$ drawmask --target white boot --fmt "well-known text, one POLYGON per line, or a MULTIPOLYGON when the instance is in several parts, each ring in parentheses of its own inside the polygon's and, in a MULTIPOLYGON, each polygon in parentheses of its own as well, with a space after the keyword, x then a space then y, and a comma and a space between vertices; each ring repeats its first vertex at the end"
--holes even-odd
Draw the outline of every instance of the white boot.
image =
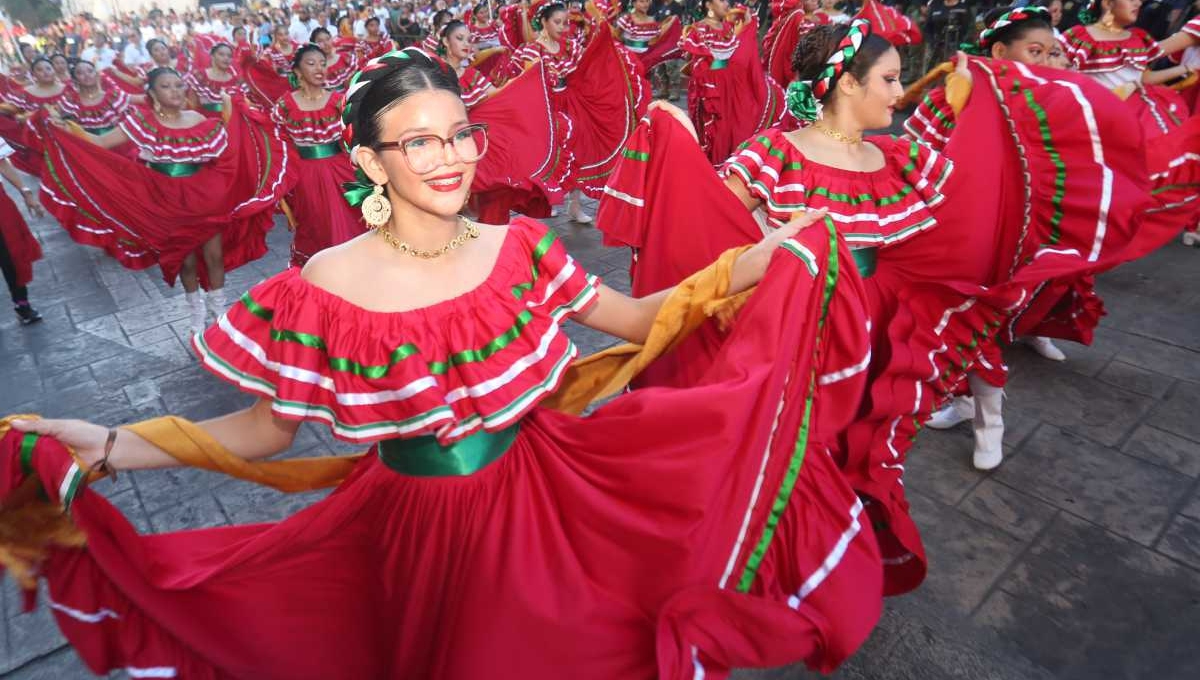
POLYGON ((1039 355, 1049 360, 1059 362, 1066 360, 1066 356, 1049 338, 1041 336, 1026 336, 1020 339, 1025 344, 1032 348, 1039 355))
POLYGON ((932 429, 941 430, 949 429, 974 417, 975 405, 971 396, 961 396, 955 398, 941 409, 933 413, 929 420, 924 425, 932 429))
POLYGON ((975 442, 973 457, 973 464, 976 469, 987 471, 996 468, 1003 461, 1003 451, 1002 444, 1004 429, 1002 414, 1003 389, 989 384, 972 372, 968 377, 975 403, 975 412, 973 425, 975 442))
POLYGON ((192 335, 197 335, 204 331, 206 323, 206 314, 205 301, 200 291, 193 291, 189 292, 185 292, 185 297, 189 311, 189 327, 192 335))
POLYGON ((568 216, 571 221, 581 224, 591 224, 594 219, 583 211, 582 200, 582 194, 580 190, 575 190, 571 192, 568 201, 568 216))
POLYGON ((214 318, 218 319, 226 312, 226 298, 224 288, 209 290, 206 294, 206 301, 209 312, 214 318))
POLYGON ((1185 230, 1182 235, 1182 243, 1187 246, 1200 248, 1200 226, 1195 230, 1185 230))

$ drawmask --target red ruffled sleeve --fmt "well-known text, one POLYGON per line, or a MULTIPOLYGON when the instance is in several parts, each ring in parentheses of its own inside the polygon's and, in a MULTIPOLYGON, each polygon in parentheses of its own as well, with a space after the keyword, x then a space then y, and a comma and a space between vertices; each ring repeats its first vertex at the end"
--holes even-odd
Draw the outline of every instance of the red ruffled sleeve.
POLYGON ((566 319, 597 301, 599 280, 583 271, 547 227, 523 217, 511 224, 498 260, 487 280, 472 291, 430 307, 395 313, 370 312, 307 282, 294 268, 255 286, 212 327, 193 341, 206 368, 249 393, 271 401, 273 412, 283 418, 325 422, 336 437, 353 443, 433 434, 445 445, 481 429, 500 430, 514 423, 557 387, 577 349, 559 326, 566 319))
POLYGON ((908 135, 940 152, 948 142, 956 124, 956 115, 946 99, 944 87, 938 87, 928 91, 911 116, 905 121, 904 128, 908 135))

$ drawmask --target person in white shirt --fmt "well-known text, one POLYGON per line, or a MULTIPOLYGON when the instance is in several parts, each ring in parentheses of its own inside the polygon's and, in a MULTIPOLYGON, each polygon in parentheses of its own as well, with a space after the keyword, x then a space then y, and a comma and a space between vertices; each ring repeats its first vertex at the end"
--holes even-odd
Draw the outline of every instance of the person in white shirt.
POLYGON ((110 68, 116 57, 116 51, 108 45, 107 37, 102 33, 95 33, 92 38, 93 45, 83 50, 81 57, 83 60, 91 62, 100 71, 110 68))
POLYGON ((139 28, 140 38, 140 43, 144 44, 150 40, 159 37, 158 33, 154 26, 148 22, 144 22, 139 28))
POLYGON ((301 9, 298 13, 293 15, 291 23, 289 27, 289 36, 295 43, 302 44, 307 43, 312 32, 317 26, 317 22, 309 17, 307 10, 301 9))
POLYGON ((122 51, 121 57, 124 64, 130 67, 134 67, 151 62, 150 57, 140 41, 141 32, 137 30, 131 29, 128 33, 125 46, 122 51))

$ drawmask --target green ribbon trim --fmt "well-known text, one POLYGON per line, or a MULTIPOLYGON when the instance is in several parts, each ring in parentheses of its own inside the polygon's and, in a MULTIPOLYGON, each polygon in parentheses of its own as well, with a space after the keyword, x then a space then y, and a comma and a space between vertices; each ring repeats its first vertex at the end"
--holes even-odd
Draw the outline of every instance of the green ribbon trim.
POLYGON ((313 145, 299 145, 296 147, 299 155, 302 159, 309 160, 317 160, 332 157, 341 153, 341 146, 336 142, 313 145))
POLYGON ((643 162, 647 162, 650 160, 650 156, 649 152, 635 150, 627 148, 622 150, 622 155, 624 158, 643 162))
POLYGON ((32 465, 32 459, 35 447, 40 435, 30 432, 23 435, 20 446, 20 463, 22 471, 25 475, 30 475, 34 474, 34 469, 32 465))
POLYGON ((202 108, 212 112, 218 112, 218 113, 222 111, 222 102, 202 102, 201 104, 202 108))
POLYGON ((876 272, 878 247, 862 247, 850 250, 860 275, 863 278, 868 278, 876 272))
MULTIPOLYGON (((762 535, 749 556, 736 588, 737 592, 748 592, 756 577, 759 568, 773 539, 780 520, 790 501, 793 490, 804 461, 809 440, 814 393, 817 385, 817 366, 814 362, 809 378, 802 419, 792 457, 768 516, 762 535)), ((829 255, 822 296, 822 304, 817 331, 817 339, 813 356, 821 356, 820 343, 830 304, 838 279, 839 269, 836 226, 831 218, 826 217, 824 221, 829 237, 829 255)))
POLYGON ((83 129, 87 132, 91 134, 99 136, 111 131, 116 128, 116 125, 108 125, 110 126, 94 127, 84 127, 83 129))
POLYGON ((392 470, 405 475, 423 477, 469 476, 481 470, 499 458, 511 447, 520 429, 519 422, 497 432, 479 431, 448 446, 442 446, 433 435, 413 438, 383 440, 378 445, 378 453, 381 461, 392 470))
POLYGON ((624 45, 630 48, 649 48, 649 41, 641 40, 635 40, 623 39, 624 45))
POLYGON ((725 68, 729 65, 729 59, 713 59, 710 65, 710 70, 712 71, 721 70, 725 68))
POLYGON ((184 177, 188 177, 197 173, 202 166, 201 164, 176 162, 147 162, 148 167, 167 176, 177 178, 184 177))

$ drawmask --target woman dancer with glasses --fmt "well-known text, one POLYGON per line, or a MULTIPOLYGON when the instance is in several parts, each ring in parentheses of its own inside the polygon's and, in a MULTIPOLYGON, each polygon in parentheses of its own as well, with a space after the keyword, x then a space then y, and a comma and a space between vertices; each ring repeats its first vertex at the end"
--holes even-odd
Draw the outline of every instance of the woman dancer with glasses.
POLYGON ((40 127, 46 165, 43 176, 48 208, 77 242, 102 248, 130 269, 143 269, 158 264, 168 285, 181 278, 188 303, 190 328, 198 332, 205 324, 206 310, 218 315, 225 308, 224 273, 266 253, 265 234, 272 226, 272 210, 294 180, 286 171, 286 147, 277 134, 261 131, 240 106, 233 107, 227 95, 221 105, 228 117, 224 120, 205 116, 187 107, 185 82, 173 69, 154 69, 148 76, 149 108, 132 107, 114 129, 95 136, 70 122, 40 127), (108 151, 130 143, 138 149, 138 161, 108 151), (201 286, 209 292, 202 298, 201 286))
POLYGON ((828 369, 823 356, 861 350, 863 317, 842 283, 837 234, 816 224, 817 213, 787 225, 748 249, 732 252, 684 286, 637 299, 618 294, 584 271, 547 227, 522 217, 506 225, 478 224, 459 216, 486 136, 468 120, 453 70, 412 48, 384 56, 351 80, 344 114, 353 158, 372 188, 361 206, 373 230, 256 286, 194 344, 205 366, 259 400, 248 409, 200 423, 165 418, 118 431, 79 421, 18 421, 0 441, 0 488, 9 509, 34 475, 49 494, 30 494, 26 512, 49 512, 61 528, 64 506, 74 524, 58 537, 76 546, 53 550, 36 573, 47 580, 61 628, 94 672, 133 667, 181 677, 522 679, 658 677, 675 680, 801 660, 828 673, 859 646, 880 613, 879 560, 860 505, 825 454, 819 431, 810 430, 815 376, 828 369), (271 484, 290 477, 292 489, 338 482, 329 497, 279 522, 139 536, 101 494, 75 483, 87 465, 110 471, 175 466, 184 449, 151 430, 177 427, 230 472, 239 466, 271 484), (717 301, 743 304, 723 362, 690 389, 620 395, 585 419, 545 406, 590 381, 563 372, 577 351, 559 326, 567 319, 660 349, 673 321, 717 301), (372 446, 364 457, 255 463, 290 446, 301 421, 316 422, 344 440, 372 446), (213 621, 254 621, 254 645, 243 645, 245 631, 213 621), (64 443, 81 457, 74 469, 64 443), (753 295, 729 298, 758 282, 753 295))

